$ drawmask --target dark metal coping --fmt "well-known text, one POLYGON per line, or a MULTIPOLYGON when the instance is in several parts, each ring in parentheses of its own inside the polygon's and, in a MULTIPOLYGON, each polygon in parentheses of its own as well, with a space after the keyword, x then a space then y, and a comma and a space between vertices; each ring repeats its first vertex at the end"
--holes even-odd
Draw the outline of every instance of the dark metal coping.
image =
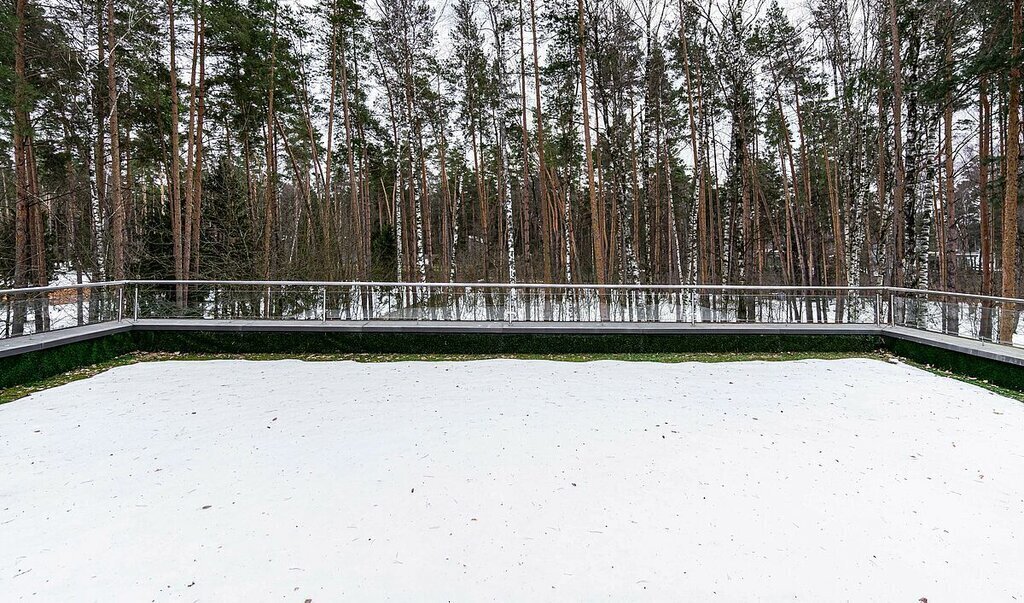
POLYGON ((0 358, 19 355, 26 353, 65 345, 130 331, 134 329, 135 325, 128 321, 113 321, 66 328, 47 332, 14 337, 0 341, 0 358))
POLYGON ((881 331, 884 336, 947 350, 1017 366, 1024 367, 1024 348, 1014 347, 996 343, 963 338, 955 336, 905 327, 887 326, 881 331))

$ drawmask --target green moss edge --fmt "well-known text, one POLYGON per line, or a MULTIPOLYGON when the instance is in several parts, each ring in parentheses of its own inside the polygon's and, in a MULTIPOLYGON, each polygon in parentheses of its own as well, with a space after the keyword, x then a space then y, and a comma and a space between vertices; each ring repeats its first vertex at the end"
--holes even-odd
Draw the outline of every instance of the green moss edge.
POLYGON ((113 367, 146 360, 227 358, 383 361, 420 360, 468 360, 503 357, 582 361, 609 359, 661 362, 763 360, 787 360, 813 358, 879 357, 889 351, 918 365, 1021 399, 1024 388, 1024 368, 893 338, 864 335, 748 335, 710 334, 698 335, 622 334, 486 334, 233 332, 211 331, 135 331, 104 336, 0 359, 0 404, 34 392, 96 374, 113 367))

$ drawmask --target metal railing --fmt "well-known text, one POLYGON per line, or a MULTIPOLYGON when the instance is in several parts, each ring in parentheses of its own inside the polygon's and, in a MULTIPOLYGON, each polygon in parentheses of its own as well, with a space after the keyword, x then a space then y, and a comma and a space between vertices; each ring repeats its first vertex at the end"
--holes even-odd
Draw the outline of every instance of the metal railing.
POLYGON ((1024 300, 958 293, 890 287, 808 287, 786 286, 525 284, 278 281, 129 280, 112 282, 0 290, 0 339, 123 319, 214 319, 356 321, 609 322, 623 323, 880 324, 913 328, 974 339, 1024 346, 1020 317, 1024 300))
POLYGON ((748 286, 590 285, 497 284, 483 283, 435 283, 203 281, 132 281, 127 284, 137 295, 133 315, 142 318, 179 318, 467 321, 546 322, 749 322, 754 323, 833 322, 878 322, 878 289, 826 288, 796 289, 748 286), (179 298, 176 291, 184 285, 188 290, 179 298))
POLYGON ((123 318, 125 283, 121 282, 90 283, 0 290, 0 340, 12 337, 119 320, 123 318))
POLYGON ((976 340, 995 342, 1024 347, 1024 321, 1020 320, 1024 305, 1024 300, 1020 299, 962 293, 921 290, 894 287, 886 289, 890 297, 891 324, 932 332, 947 334, 976 340))

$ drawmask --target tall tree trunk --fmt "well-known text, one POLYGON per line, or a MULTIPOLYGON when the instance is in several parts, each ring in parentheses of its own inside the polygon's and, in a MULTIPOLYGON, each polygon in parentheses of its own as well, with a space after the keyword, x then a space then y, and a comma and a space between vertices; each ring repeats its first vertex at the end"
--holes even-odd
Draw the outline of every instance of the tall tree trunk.
POLYGON ((114 11, 114 0, 107 0, 107 18, 108 22, 107 39, 108 65, 107 63, 108 95, 110 107, 109 121, 111 176, 110 180, 111 220, 113 259, 112 279, 117 280, 125 279, 125 210, 121 185, 121 164, 118 123, 116 68, 116 43, 114 11))
MULTIPOLYGON (((31 245, 31 261, 35 279, 35 285, 42 287, 49 284, 46 265, 45 244, 45 234, 43 216, 43 207, 32 136, 26 140, 27 154, 27 167, 29 202, 29 225, 31 245)), ((41 296, 37 301, 36 325, 39 329, 48 328, 49 322, 47 313, 43 311, 46 304, 46 296, 41 296)))
MULTIPOLYGON (((13 141, 15 158, 16 186, 14 286, 19 288, 27 286, 30 266, 28 254, 29 244, 29 188, 28 145, 30 138, 30 128, 28 116, 28 91, 25 56, 26 46, 26 0, 16 0, 15 68, 14 113, 13 141)), ((15 302, 15 311, 13 319, 12 335, 23 334, 26 306, 19 300, 15 302)))
POLYGON ((486 201, 485 188, 482 171, 482 164, 478 152, 478 136, 475 117, 471 117, 470 121, 471 139, 471 144, 477 193, 479 224, 482 255, 482 277, 486 281, 489 274, 489 240, 490 222, 488 214, 488 206, 486 201))
POLYGON ((894 146, 893 153, 895 175, 893 209, 894 240, 893 251, 893 274, 892 285, 899 287, 904 286, 904 200, 906 189, 906 173, 902 137, 902 106, 903 102, 901 46, 897 16, 897 0, 890 0, 889 20, 891 31, 893 91, 892 105, 894 146))
POLYGON ((190 262, 184 269, 189 278, 197 279, 199 275, 199 246, 202 210, 202 185, 204 150, 205 82, 205 0, 200 0, 199 7, 199 40, 198 57, 199 71, 198 88, 196 94, 196 121, 194 173, 192 177, 192 198, 189 206, 190 240, 186 242, 190 248, 189 256, 190 262))
MULTIPOLYGON (((988 93, 988 74, 982 74, 979 79, 979 118, 980 123, 979 142, 979 198, 980 224, 980 260, 982 276, 981 295, 992 295, 992 221, 989 197, 989 164, 991 156, 991 108, 988 93)), ((982 339, 992 339, 992 305, 985 303, 982 308, 980 331, 982 339)))
MULTIPOLYGON (((1013 0, 1012 29, 1009 80, 1009 96, 1007 106, 1005 189, 1004 194, 1002 236, 1002 296, 1010 298, 1017 297, 1016 270, 1018 230, 1018 200, 1020 116, 1021 59, 1022 0, 1013 0)), ((1001 342, 1012 343, 1020 309, 1016 304, 1004 304, 999 327, 1001 342)))
MULTIPOLYGON (((877 198, 877 208, 880 218, 880 222, 884 221, 883 215, 888 198, 886 127, 883 86, 879 84, 876 93, 876 102, 879 125, 877 130, 876 153, 876 176, 877 198)), ((893 262, 899 261, 893 248, 887 254, 893 262)), ((879 63, 881 66, 885 62, 882 56, 884 49, 879 49, 879 63)), ((879 271, 881 281, 885 279, 884 271, 879 271)), ((886 246, 885 241, 879 241, 880 246, 886 246)), ((879 36, 883 35, 880 30, 879 36)))
MULTIPOLYGON (((957 269, 959 246, 959 234, 956 221, 956 205, 954 181, 953 134, 953 92, 952 88, 953 72, 953 17, 951 0, 947 0, 945 14, 944 67, 948 85, 944 100, 943 125, 944 191, 945 208, 942 217, 944 224, 944 290, 958 291, 957 269)), ((944 318, 945 332, 959 334, 959 304, 953 299, 945 307, 944 318)))
POLYGON ((106 7, 104 2, 96 2, 97 42, 97 64, 94 74, 94 110, 96 125, 94 150, 95 190, 94 202, 91 209, 93 221, 93 242, 94 264, 93 279, 104 280, 107 268, 107 216, 108 218, 106 167, 107 162, 105 141, 106 137, 105 78, 104 65, 106 53, 106 43, 104 35, 104 16, 106 7))
POLYGON ((519 20, 519 86, 521 121, 520 125, 522 142, 522 157, 520 191, 520 210, 521 220, 520 235, 522 239, 523 256, 525 260, 523 268, 527 280, 531 279, 533 273, 532 268, 530 225, 528 218, 531 212, 533 194, 533 186, 531 180, 529 154, 530 145, 528 129, 528 114, 526 90, 525 26, 525 16, 521 0, 519 0, 518 14, 519 20))
POLYGON ((544 249, 543 256, 544 282, 553 283, 553 262, 555 255, 558 251, 555 243, 557 229, 554 225, 557 221, 557 209, 554 203, 554 199, 549 193, 549 189, 545 159, 544 138, 544 123, 541 94, 540 72, 538 54, 538 42, 535 4, 535 0, 530 0, 530 12, 532 36, 532 52, 535 100, 536 106, 536 144, 538 160, 538 180, 542 227, 544 232, 544 249))
POLYGON ((408 130, 406 134, 408 138, 407 144, 409 173, 409 193, 414 220, 416 248, 415 262, 417 266, 419 280, 424 283, 427 279, 427 264, 429 256, 429 231, 428 224, 429 204, 422 139, 414 73, 412 39, 407 16, 402 21, 403 89, 408 130))
MULTIPOLYGON (((337 89, 337 79, 338 19, 338 0, 331 0, 330 25, 331 30, 330 39, 330 49, 328 57, 329 84, 328 119, 326 138, 325 170, 324 177, 323 207, 321 213, 321 227, 323 240, 322 247, 329 263, 334 261, 332 250, 334 243, 331 233, 335 218, 338 214, 334 208, 332 163, 337 89)), ((333 275, 333 266, 327 266, 326 275, 333 275)), ((348 95, 345 89, 344 94, 348 95)))
MULTIPOLYGON (((191 245, 196 183, 195 184, 196 146, 197 131, 196 127, 197 105, 197 80, 199 56, 199 51, 200 20, 194 3, 193 5, 193 22, 191 64, 189 87, 189 116, 187 134, 187 154, 185 174, 185 185, 183 214, 182 245, 182 268, 184 275, 188 277, 191 261, 192 246, 191 245)), ((188 294, 188 287, 184 285, 183 289, 186 298, 188 294)))
MULTIPOLYGON (((170 136, 171 146, 170 191, 172 248, 174 267, 174 278, 179 281, 184 279, 182 239, 182 219, 180 169, 179 108, 179 101, 177 84, 175 17, 174 0, 167 0, 169 53, 171 129, 170 136)), ((178 306, 184 304, 183 291, 180 285, 175 289, 178 306)))
POLYGON ((708 252, 706 240, 707 236, 707 209, 705 199, 706 182, 705 177, 705 170, 701 160, 701 155, 698 144, 698 135, 694 107, 694 89, 692 81, 687 38, 685 27, 685 15, 683 1, 679 0, 680 22, 680 39, 686 86, 688 119, 689 123, 694 186, 696 194, 693 202, 696 206, 696 232, 689 233, 697 239, 696 250, 696 262, 695 279, 697 284, 705 284, 708 280, 708 252))
MULTIPOLYGON (((455 245, 453 241, 457 240, 457 222, 458 218, 457 211, 451 207, 452 202, 447 166, 447 144, 445 132, 445 125, 442 121, 435 129, 435 135, 438 140, 438 158, 440 174, 440 209, 442 220, 442 245, 443 263, 450 281, 454 281, 455 263, 455 245)), ((440 84, 438 84, 438 92, 440 97, 440 84)))
POLYGON ((277 6, 275 1, 273 9, 273 24, 268 89, 268 98, 266 128, 266 176, 262 243, 263 279, 270 280, 273 266, 273 246, 275 215, 277 211, 276 176, 275 156, 276 158, 274 99, 276 84, 276 75, 277 17, 277 6))
POLYGON ((586 161, 588 191, 590 207, 595 279, 598 284, 605 284, 607 275, 606 258, 604 246, 604 225, 601 219, 601 214, 595 184, 590 126, 590 110, 588 96, 586 44, 587 33, 583 0, 578 0, 579 36, 579 46, 578 50, 580 75, 580 84, 582 96, 582 114, 586 161))
POLYGON ((368 265, 369 259, 363 256, 362 250, 363 248, 362 239, 370 234, 362 231, 363 222, 354 156, 354 140, 349 100, 348 79, 348 66, 346 52, 346 42, 343 41, 339 48, 340 59, 342 63, 341 68, 342 100, 345 135, 350 208, 356 246, 356 269, 360 279, 365 278, 368 274, 368 265))

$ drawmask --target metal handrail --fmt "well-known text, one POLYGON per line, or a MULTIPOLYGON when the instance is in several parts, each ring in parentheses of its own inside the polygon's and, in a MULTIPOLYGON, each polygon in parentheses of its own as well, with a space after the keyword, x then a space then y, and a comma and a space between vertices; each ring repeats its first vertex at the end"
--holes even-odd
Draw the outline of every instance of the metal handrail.
POLYGON ((700 284, 681 284, 677 285, 661 284, 531 283, 437 282, 359 281, 231 280, 206 280, 196 279, 174 280, 148 279, 125 279, 125 280, 0 289, 0 296, 46 292, 71 289, 89 289, 107 287, 151 285, 205 285, 327 287, 371 287, 392 288, 396 287, 433 288, 519 289, 604 290, 725 291, 820 292, 882 292, 952 297, 1002 303, 1024 304, 1024 298, 1015 298, 950 291, 887 286, 823 286, 700 284))
POLYGON ((866 286, 791 286, 745 285, 683 284, 678 285, 658 284, 610 284, 522 283, 414 282, 344 281, 272 281, 250 280, 125 280, 124 285, 232 285, 255 286, 304 286, 315 287, 324 286, 373 287, 468 288, 527 289, 576 289, 619 290, 711 290, 792 291, 883 291, 886 287, 866 286))
POLYGON ((331 281, 207 280, 194 279, 179 280, 128 279, 116 281, 104 281, 88 283, 0 289, 0 296, 46 292, 73 289, 89 289, 107 287, 157 285, 195 285, 329 287, 371 287, 392 288, 396 287, 431 288, 521 289, 610 290, 719 291, 824 292, 880 292, 952 297, 1002 303, 1024 304, 1024 298, 1015 298, 940 290, 885 286, 828 286, 693 284, 670 285, 666 284, 522 283, 422 282, 331 281))
POLYGON ((87 289, 107 287, 113 287, 126 285, 130 281, 99 281, 101 282, 79 283, 74 283, 66 285, 51 285, 39 287, 26 287, 6 289, 0 289, 0 296, 14 295, 28 293, 38 293, 63 290, 72 289, 87 289))
POLYGON ((940 296, 954 297, 1002 303, 1007 303, 1024 304, 1024 299, 966 293, 925 289, 917 289, 901 287, 885 287, 888 291, 900 293, 917 294, 940 296))

